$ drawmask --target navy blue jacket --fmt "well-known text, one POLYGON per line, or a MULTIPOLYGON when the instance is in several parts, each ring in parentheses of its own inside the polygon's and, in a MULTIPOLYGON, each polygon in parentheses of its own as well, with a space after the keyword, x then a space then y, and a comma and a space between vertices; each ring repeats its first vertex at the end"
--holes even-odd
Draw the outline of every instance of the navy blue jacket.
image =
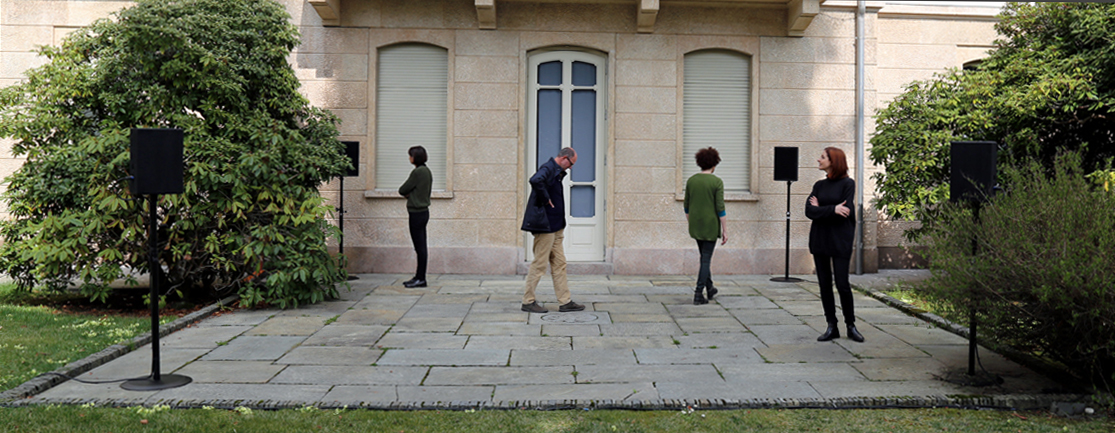
POLYGON ((531 193, 527 201, 526 209, 521 230, 535 233, 554 233, 566 227, 562 181, 566 173, 552 158, 539 168, 537 172, 530 178, 531 193), (553 202, 553 208, 548 204, 553 202))

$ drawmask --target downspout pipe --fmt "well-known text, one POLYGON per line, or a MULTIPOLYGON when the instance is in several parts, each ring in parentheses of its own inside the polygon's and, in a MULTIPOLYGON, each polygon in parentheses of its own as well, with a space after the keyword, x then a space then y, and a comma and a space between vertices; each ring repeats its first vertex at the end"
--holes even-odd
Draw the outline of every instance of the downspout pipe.
POLYGON ((858 0, 855 21, 856 36, 855 75, 855 120, 856 186, 857 221, 856 234, 856 256, 855 271, 856 275, 862 275, 864 271, 864 208, 864 188, 865 182, 864 141, 865 123, 864 119, 865 77, 865 0, 858 0))

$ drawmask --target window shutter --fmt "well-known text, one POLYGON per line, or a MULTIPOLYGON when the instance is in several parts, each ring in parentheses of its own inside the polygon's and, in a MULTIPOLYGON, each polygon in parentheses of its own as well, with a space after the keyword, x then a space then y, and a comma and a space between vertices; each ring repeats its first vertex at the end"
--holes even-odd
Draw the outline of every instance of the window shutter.
POLYGON ((712 146, 718 150, 721 159, 715 174, 723 180, 726 191, 739 192, 750 191, 751 146, 751 89, 750 56, 726 50, 704 50, 687 54, 684 59, 683 116, 683 148, 682 171, 684 180, 699 172, 694 156, 699 149, 712 146))
POLYGON ((414 166, 409 163, 407 151, 410 147, 421 144, 428 152, 427 164, 433 176, 433 190, 444 190, 446 182, 447 137, 448 52, 444 48, 423 44, 403 44, 381 48, 378 53, 378 61, 376 111, 377 115, 376 138, 376 161, 375 184, 378 190, 396 190, 407 178, 414 166))

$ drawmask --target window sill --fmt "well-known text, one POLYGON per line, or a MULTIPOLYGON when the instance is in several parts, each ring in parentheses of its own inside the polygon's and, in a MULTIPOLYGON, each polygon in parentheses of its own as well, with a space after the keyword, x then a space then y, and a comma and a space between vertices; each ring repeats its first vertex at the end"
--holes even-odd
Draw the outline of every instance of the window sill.
MULTIPOLYGON (((379 190, 364 190, 364 198, 377 198, 400 199, 405 199, 405 197, 399 195, 397 191, 379 190)), ((454 193, 451 191, 433 191, 431 194, 431 199, 450 199, 454 198, 454 193)))
MULTIPOLYGON (((724 202, 756 202, 760 201, 760 196, 751 192, 728 192, 724 194, 724 202)), ((674 196, 677 201, 684 201, 684 193, 679 193, 674 196)))

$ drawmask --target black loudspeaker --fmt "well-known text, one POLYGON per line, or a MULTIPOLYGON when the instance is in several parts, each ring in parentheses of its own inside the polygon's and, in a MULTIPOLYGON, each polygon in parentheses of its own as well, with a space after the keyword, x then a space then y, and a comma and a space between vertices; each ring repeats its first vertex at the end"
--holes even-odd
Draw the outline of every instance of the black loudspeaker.
POLYGON ((345 155, 353 167, 347 170, 346 176, 358 176, 359 152, 360 142, 356 141, 341 141, 345 146, 345 155))
POLYGON ((950 159, 951 157, 950 200, 954 202, 961 200, 973 202, 985 202, 990 195, 996 183, 996 173, 997 143, 986 141, 975 142, 967 141, 956 141, 951 143, 950 159))
POLYGON ((183 180, 183 143, 184 131, 180 129, 158 129, 132 128, 130 134, 130 167, 131 173, 130 190, 132 195, 179 194, 184 191, 183 180))
POLYGON ((774 160, 774 181, 797 181, 799 164, 798 151, 798 147, 775 147, 774 160))

